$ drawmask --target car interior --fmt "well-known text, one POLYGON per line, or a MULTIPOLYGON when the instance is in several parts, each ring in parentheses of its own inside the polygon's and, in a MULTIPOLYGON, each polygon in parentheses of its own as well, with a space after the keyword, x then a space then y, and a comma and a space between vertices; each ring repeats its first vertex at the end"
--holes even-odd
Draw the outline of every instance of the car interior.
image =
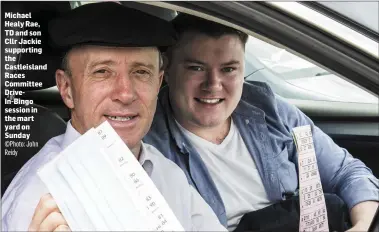
MULTIPOLYGON (((245 81, 263 81, 268 83, 276 94, 280 95, 298 107, 309 117, 340 146, 345 148, 355 157, 363 161, 373 172, 375 176, 379 178, 379 110, 378 103, 372 104, 337 102, 315 92, 290 84, 255 57, 254 53, 246 58, 246 64, 245 81)), ((48 43, 42 43, 43 51, 42 55, 19 54, 16 62, 23 64, 48 64, 48 71, 30 72, 26 74, 28 81, 43 81, 43 88, 22 88, 25 93, 21 98, 33 100, 33 104, 18 105, 12 106, 16 108, 21 107, 27 108, 34 107, 38 109, 31 126, 31 135, 30 140, 38 142, 38 147, 32 148, 20 148, 17 157, 2 155, 2 194, 22 166, 41 149, 49 139, 65 132, 66 124, 70 117, 70 112, 65 106, 55 85, 54 73, 60 64, 61 53, 51 50, 48 43)), ((201 5, 191 5, 187 2, 182 2, 162 4, 148 4, 136 2, 122 2, 125 6, 135 8, 169 21, 181 12, 190 13, 196 12, 199 16, 225 23, 225 17, 215 7, 214 12, 210 11, 210 7, 205 4, 201 5), (166 6, 170 4, 170 8, 157 6, 166 6)), ((50 19, 81 4, 80 2, 2 2, 3 11, 18 12, 32 12, 33 20, 38 22, 41 26, 42 36, 43 41, 47 40, 46 36, 47 24, 50 19)), ((253 32, 241 23, 238 15, 231 14, 227 17, 235 18, 234 25, 238 28, 244 28, 252 36, 257 36, 270 42, 275 41, 275 37, 270 37, 270 33, 259 31, 253 32)), ((329 71, 345 77, 345 73, 339 73, 334 63, 325 64, 320 61, 323 57, 317 60, 313 56, 313 62, 320 64, 329 71)), ((301 57, 307 57, 308 48, 295 46, 289 49, 297 54, 305 54, 301 57)), ((349 80, 357 85, 365 87, 362 81, 349 80)), ((4 91, 4 86, 2 86, 2 102, 6 98, 4 91)), ((378 93, 371 89, 371 93, 378 97, 378 93)), ((2 43, 3 47, 12 46, 2 43)), ((17 79, 9 79, 9 81, 17 81, 17 79)), ((224 6, 220 2, 220 7, 224 6)), ((259 3, 255 4, 260 7, 259 3)))

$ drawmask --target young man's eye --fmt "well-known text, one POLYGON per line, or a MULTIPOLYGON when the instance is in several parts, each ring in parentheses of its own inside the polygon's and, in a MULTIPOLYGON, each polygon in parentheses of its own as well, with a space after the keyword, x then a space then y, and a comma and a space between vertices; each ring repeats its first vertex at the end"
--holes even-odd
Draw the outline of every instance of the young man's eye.
POLYGON ((226 67, 221 69, 223 70, 221 71, 228 73, 228 72, 232 72, 237 69, 233 67, 226 67))
POLYGON ((203 67, 199 66, 188 66, 187 69, 194 71, 203 71, 204 70, 203 67))

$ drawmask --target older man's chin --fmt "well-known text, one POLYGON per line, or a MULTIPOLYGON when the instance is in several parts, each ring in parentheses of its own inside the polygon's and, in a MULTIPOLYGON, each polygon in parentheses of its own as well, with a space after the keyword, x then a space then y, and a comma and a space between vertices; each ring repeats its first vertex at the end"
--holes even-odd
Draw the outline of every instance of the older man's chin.
POLYGON ((137 159, 139 159, 139 155, 141 150, 142 138, 137 141, 131 141, 129 138, 125 138, 121 137, 124 142, 134 155, 137 159))

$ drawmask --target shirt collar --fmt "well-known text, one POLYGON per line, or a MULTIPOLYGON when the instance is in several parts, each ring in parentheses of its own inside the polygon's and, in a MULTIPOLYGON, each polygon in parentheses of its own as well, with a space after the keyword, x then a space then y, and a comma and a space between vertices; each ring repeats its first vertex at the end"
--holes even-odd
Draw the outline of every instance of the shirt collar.
POLYGON ((168 125, 168 127, 173 136, 177 146, 183 154, 189 153, 188 148, 190 145, 187 141, 183 133, 175 122, 175 118, 174 118, 169 98, 169 90, 168 86, 166 86, 161 89, 159 96, 159 99, 161 104, 168 119, 167 121, 168 125))
POLYGON ((151 176, 153 169, 154 165, 153 164, 153 158, 152 154, 149 153, 146 148, 145 144, 142 141, 141 146, 141 150, 139 158, 139 162, 142 166, 148 175, 151 176))
MULTIPOLYGON (((153 159, 152 155, 148 152, 143 142, 141 142, 141 150, 139 160, 139 162, 147 173, 150 176, 153 170, 153 159)), ((70 119, 67 124, 66 131, 62 142, 61 145, 62 150, 64 149, 72 143, 82 135, 72 126, 70 119)))
POLYGON ((267 102, 262 100, 262 95, 266 95, 266 96, 270 95, 270 91, 268 91, 267 87, 260 82, 247 82, 245 81, 243 85, 243 89, 241 98, 237 106, 232 115, 234 118, 236 114, 240 115, 246 118, 250 118, 263 119, 265 115, 264 109, 266 108, 267 102))
POLYGON ((64 135, 63 142, 62 140, 61 146, 62 150, 64 149, 81 136, 81 134, 74 128, 73 127, 71 123, 71 120, 69 120, 67 124, 66 131, 64 135))

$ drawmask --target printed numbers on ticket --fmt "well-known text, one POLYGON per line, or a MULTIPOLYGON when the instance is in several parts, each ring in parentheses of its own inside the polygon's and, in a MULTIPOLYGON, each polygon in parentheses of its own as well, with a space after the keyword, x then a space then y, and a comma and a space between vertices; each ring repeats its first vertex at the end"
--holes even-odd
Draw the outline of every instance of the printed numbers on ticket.
POLYGON ((329 231, 327 214, 324 196, 318 169, 311 128, 310 125, 293 128, 293 134, 298 154, 299 177, 299 184, 300 194, 299 198, 300 202, 300 217, 299 230, 300 232, 307 231, 329 231))
POLYGON ((184 231, 184 229, 161 194, 145 171, 144 170, 138 161, 110 125, 109 123, 104 123, 96 128, 98 134, 104 142, 107 148, 107 153, 113 154, 110 156, 110 161, 119 175, 123 180, 122 182, 125 186, 133 200, 136 204, 140 212, 146 219, 150 221, 151 228, 156 231, 184 231))

